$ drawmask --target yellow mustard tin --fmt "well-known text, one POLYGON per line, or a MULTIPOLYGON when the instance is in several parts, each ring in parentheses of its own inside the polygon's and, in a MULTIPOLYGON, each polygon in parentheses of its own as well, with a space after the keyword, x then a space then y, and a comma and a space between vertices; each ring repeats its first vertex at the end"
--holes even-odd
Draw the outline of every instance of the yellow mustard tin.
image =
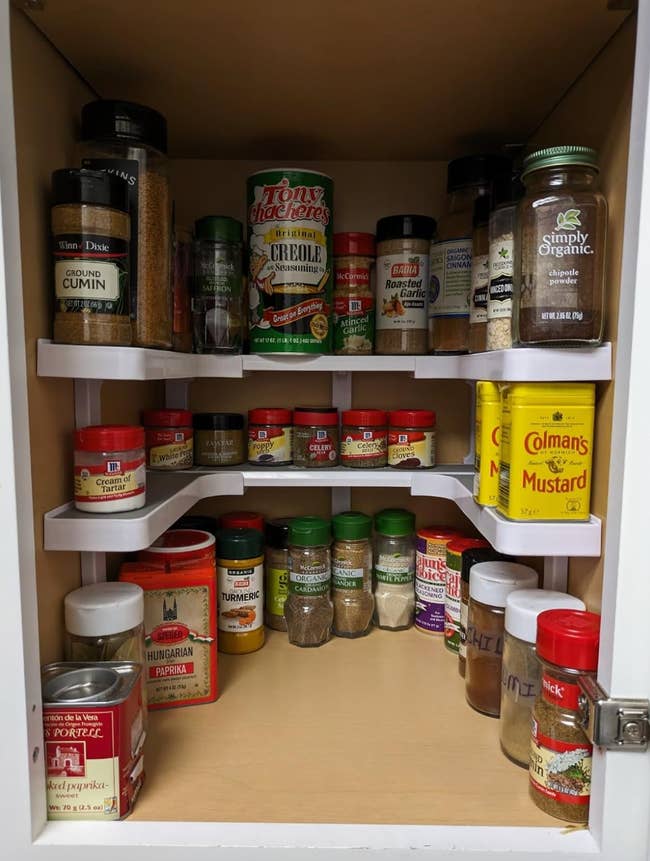
POLYGON ((492 507, 496 506, 498 501, 499 469, 499 442, 501 403, 499 387, 496 383, 485 381, 478 381, 476 385, 475 446, 475 465, 473 491, 474 499, 481 505, 492 507))

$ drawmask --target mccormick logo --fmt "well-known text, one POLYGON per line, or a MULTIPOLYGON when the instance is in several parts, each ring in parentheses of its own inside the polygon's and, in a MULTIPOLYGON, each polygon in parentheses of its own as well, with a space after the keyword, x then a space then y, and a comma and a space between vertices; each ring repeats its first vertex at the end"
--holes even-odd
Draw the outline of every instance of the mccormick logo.
POLYGON ((106 474, 111 475, 117 474, 121 473, 121 461, 117 460, 113 461, 106 461, 106 474))
POLYGON ((169 645, 181 642, 187 639, 189 634, 189 628, 181 623, 166 623, 158 626, 153 629, 150 636, 153 642, 162 644, 169 645))
POLYGON ((589 450, 589 441, 583 436, 573 436, 566 434, 533 431, 527 434, 524 439, 524 445, 525 451, 529 454, 536 454, 549 449, 560 449, 573 451, 580 455, 584 456, 588 454, 589 450))
POLYGON ((279 183, 254 188, 254 201, 249 208, 249 221, 253 224, 280 221, 309 221, 329 225, 331 218, 331 211, 324 201, 325 189, 320 186, 310 186, 298 185, 292 187, 288 178, 284 177, 279 183))
POLYGON ((420 266, 419 262, 410 262, 406 263, 396 263, 391 266, 391 278, 417 277, 419 274, 420 266))

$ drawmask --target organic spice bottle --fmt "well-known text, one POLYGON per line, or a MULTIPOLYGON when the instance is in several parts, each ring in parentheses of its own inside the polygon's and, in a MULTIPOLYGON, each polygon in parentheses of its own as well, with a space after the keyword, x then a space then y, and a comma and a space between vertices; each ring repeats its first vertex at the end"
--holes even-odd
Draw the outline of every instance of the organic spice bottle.
POLYGON ((320 517, 306 516, 293 519, 289 528, 289 592, 284 607, 289 640, 294 645, 306 647, 320 646, 329 640, 333 618, 333 607, 330 597, 331 575, 330 544, 330 524, 320 517))
POLYGON ((541 691, 533 707, 531 748, 529 769, 531 798, 540 809, 557 818, 576 823, 588 822, 592 766, 592 747, 584 734, 579 721, 579 676, 594 675, 597 669, 600 627, 600 617, 591 613, 574 610, 561 609, 543 611, 537 618, 537 654, 542 663, 542 678, 541 691))
POLYGON ((392 630, 401 630, 411 627, 414 621, 415 601, 414 581, 415 577, 415 515, 411 512, 401 509, 385 509, 375 515, 376 544, 374 562, 375 600, 375 623, 381 628, 392 630))
POLYGON ((372 519, 363 513, 351 511, 342 513, 333 517, 332 522, 334 541, 332 548, 332 596, 334 607, 334 622, 333 631, 338 636, 352 638, 363 636, 370 631, 374 607, 374 601, 372 591, 372 549, 370 539, 372 528, 372 519))

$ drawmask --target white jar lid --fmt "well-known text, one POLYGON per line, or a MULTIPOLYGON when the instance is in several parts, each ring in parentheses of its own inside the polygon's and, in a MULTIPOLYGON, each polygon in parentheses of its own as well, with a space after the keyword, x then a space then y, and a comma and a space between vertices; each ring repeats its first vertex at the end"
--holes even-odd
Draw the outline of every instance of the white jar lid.
POLYGON ((143 589, 136 584, 124 582, 106 582, 84 586, 66 595, 64 602, 66 630, 72 635, 90 637, 109 635, 129 630, 143 623, 144 615, 143 589))
POLYGON ((535 588, 538 584, 538 576, 535 570, 527 566, 517 563, 505 561, 491 561, 474 564, 470 571, 469 593, 471 598, 485 605, 504 608, 509 594, 514 590, 535 588))
POLYGON ((505 629, 511 635, 529 643, 536 643, 537 617, 543 611, 554 609, 565 609, 586 610, 585 605, 582 600, 572 595, 557 591, 538 589, 522 589, 511 593, 507 598, 505 616, 505 629))

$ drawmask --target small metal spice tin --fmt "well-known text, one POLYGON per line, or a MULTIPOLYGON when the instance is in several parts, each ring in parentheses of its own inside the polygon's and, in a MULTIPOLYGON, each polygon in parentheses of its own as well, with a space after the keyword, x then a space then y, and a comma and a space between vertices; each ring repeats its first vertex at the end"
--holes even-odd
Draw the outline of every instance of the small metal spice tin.
POLYGON ((144 779, 143 748, 145 737, 140 664, 128 662, 82 663, 61 662, 45 665, 42 669, 44 739, 47 774, 47 815, 49 820, 118 820, 130 814, 144 779))

